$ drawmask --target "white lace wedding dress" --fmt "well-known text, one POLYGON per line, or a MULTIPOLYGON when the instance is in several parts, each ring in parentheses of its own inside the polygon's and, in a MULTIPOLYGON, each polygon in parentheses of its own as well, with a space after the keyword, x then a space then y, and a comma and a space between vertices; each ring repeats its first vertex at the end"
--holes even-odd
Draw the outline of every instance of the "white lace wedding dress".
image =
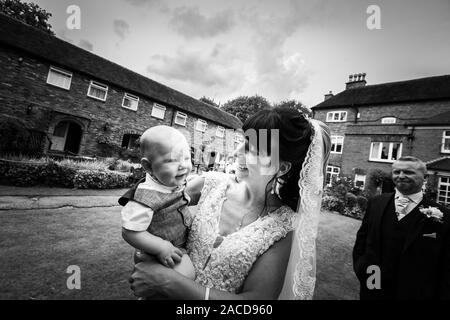
POLYGON ((283 238, 294 229, 294 218, 295 212, 288 207, 284 206, 246 226, 238 231, 223 238, 222 242, 217 246, 216 241, 219 236, 219 225, 222 205, 226 198, 226 191, 231 179, 229 175, 215 172, 205 173, 205 180, 198 206, 198 211, 194 218, 190 232, 187 246, 188 252, 196 271, 196 281, 204 286, 230 292, 239 293, 250 270, 257 259, 271 247, 274 243, 283 238))

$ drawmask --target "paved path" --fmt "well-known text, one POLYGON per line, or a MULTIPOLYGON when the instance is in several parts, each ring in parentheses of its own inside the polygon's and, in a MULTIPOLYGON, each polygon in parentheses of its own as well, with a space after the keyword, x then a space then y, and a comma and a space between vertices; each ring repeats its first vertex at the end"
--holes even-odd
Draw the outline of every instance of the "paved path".
POLYGON ((118 206, 117 199, 125 193, 126 189, 100 190, 67 189, 63 188, 52 188, 44 187, 22 188, 16 187, 0 186, 0 211, 5 210, 26 210, 49 209, 59 209, 67 207, 80 208, 111 207, 118 206))
POLYGON ((351 218, 336 214, 324 212, 321 217, 317 242, 317 281, 315 295, 315 299, 326 300, 355 300, 359 299, 359 283, 353 271, 352 262, 352 251, 358 228, 359 229, 361 222, 351 218))
MULTIPOLYGON (((0 267, 0 299, 132 299, 126 280, 131 269, 130 261, 132 250, 121 238, 120 209, 117 205, 117 199, 125 190, 76 190, 45 188, 18 188, 0 187, 0 256, 2 260, 0 267), (81 291, 68 290, 65 282, 68 276, 65 271, 69 265, 77 265, 81 267, 84 280, 81 291)), ((316 300, 339 299, 353 300, 358 298, 358 282, 352 270, 351 253, 359 221, 332 213, 326 212, 321 215, 317 245, 317 278, 315 296, 316 300)))

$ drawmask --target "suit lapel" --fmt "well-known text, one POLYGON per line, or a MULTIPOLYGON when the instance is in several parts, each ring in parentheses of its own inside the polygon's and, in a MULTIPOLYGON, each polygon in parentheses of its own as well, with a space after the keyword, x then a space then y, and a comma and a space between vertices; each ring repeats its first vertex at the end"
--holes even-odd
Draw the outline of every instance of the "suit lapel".
POLYGON ((420 235, 425 225, 427 219, 426 216, 419 212, 419 208, 423 206, 427 206, 427 204, 426 200, 422 200, 409 214, 415 214, 417 215, 414 220, 414 224, 407 236, 405 240, 405 242, 402 253, 404 253, 420 235))
POLYGON ((386 214, 386 208, 394 196, 394 193, 389 194, 382 194, 380 199, 377 203, 376 201, 374 208, 374 212, 379 213, 375 215, 374 224, 376 232, 376 234, 375 232, 377 238, 375 243, 380 247, 378 249, 382 248, 381 247, 381 225, 384 214, 386 214))

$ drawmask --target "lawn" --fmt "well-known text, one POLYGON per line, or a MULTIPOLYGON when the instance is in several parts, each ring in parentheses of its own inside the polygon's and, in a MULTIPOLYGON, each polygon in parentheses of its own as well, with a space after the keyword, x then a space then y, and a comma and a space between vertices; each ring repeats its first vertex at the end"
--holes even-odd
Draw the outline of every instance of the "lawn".
MULTIPOLYGON (((127 280, 132 269, 131 260, 133 250, 121 239, 120 218, 120 208, 110 208, 41 210, 31 211, 0 211, 0 299, 133 299, 127 280), (69 290, 65 284, 70 275, 66 273, 67 267, 75 264, 81 268, 81 290, 69 290)), ((351 267, 351 251, 359 221, 329 213, 323 213, 319 229, 317 272, 317 281, 315 299, 358 299, 358 284, 351 267)))

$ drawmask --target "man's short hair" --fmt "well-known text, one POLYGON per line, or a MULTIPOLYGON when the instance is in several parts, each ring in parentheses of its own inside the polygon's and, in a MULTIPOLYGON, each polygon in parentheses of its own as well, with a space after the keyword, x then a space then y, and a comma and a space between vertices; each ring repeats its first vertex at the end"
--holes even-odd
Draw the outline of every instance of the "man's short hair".
POLYGON ((424 173, 425 176, 427 174, 427 170, 426 165, 423 161, 416 157, 412 156, 403 156, 396 160, 397 163, 397 161, 408 162, 413 162, 418 164, 419 165, 419 169, 424 173))

